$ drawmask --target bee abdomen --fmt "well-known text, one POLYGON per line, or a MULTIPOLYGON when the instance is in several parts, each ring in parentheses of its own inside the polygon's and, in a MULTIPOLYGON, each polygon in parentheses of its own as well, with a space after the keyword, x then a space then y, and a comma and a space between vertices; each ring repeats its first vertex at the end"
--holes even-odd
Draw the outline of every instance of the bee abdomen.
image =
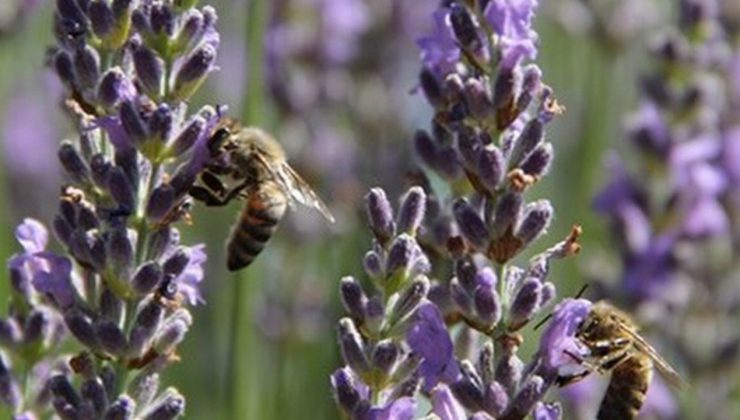
POLYGON ((287 200, 281 188, 272 182, 268 182, 258 186, 248 192, 247 202, 239 218, 232 231, 227 247, 227 268, 231 271, 235 271, 250 265, 265 246, 275 231, 287 208, 287 200))
POLYGON ((612 370, 612 375, 597 416, 598 420, 630 420, 636 418, 643 404, 652 376, 652 363, 646 355, 636 354, 629 357, 612 370))

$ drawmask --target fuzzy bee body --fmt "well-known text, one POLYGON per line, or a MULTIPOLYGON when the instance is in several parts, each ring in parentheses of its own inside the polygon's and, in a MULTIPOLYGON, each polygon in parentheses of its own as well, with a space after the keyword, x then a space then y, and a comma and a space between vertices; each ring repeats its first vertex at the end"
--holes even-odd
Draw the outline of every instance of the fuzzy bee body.
POLYGON ((638 332, 638 328, 627 314, 602 300, 593 305, 588 315, 576 331, 576 338, 588 348, 590 355, 582 360, 578 360, 586 368, 585 372, 566 377, 558 378, 561 385, 577 381, 593 372, 604 373, 611 372, 611 378, 597 414, 597 420, 630 420, 636 418, 645 400, 647 391, 652 379, 654 366, 670 384, 678 388, 684 384, 676 372, 638 332))
POLYGON ((242 269, 251 264, 273 235, 289 207, 296 202, 317 209, 324 217, 333 222, 333 218, 327 207, 309 186, 288 164, 282 147, 272 136, 257 128, 242 128, 232 120, 226 120, 212 136, 212 141, 219 143, 211 150, 219 165, 213 164, 200 175, 204 185, 194 186, 190 192, 191 196, 207 205, 218 206, 224 205, 236 198, 245 199, 245 205, 231 231, 227 244, 227 268, 231 271, 242 269), (227 176, 233 185, 229 188, 222 181, 227 176))

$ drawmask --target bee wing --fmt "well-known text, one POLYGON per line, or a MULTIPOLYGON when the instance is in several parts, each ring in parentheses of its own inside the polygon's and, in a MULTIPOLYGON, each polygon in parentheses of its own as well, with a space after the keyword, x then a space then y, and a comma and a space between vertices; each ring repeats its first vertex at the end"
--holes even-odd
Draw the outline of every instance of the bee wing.
POLYGON ((633 329, 623 324, 622 329, 634 340, 634 344, 637 350, 649 356, 654 363, 655 366, 662 376, 671 385, 678 389, 685 388, 686 384, 672 366, 637 332, 633 329))
POLYGON ((303 180, 287 162, 281 162, 277 170, 273 171, 278 181, 287 191, 291 199, 300 203, 305 206, 315 208, 328 220, 333 223, 335 220, 328 207, 318 196, 309 185, 306 181, 303 180))

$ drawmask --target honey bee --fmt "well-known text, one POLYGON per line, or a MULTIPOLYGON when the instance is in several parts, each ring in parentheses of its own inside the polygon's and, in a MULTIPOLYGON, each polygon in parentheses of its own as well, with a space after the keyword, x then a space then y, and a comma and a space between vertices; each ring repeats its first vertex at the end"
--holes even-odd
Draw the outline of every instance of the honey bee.
POLYGON ((328 220, 333 223, 334 219, 328 208, 312 189, 287 162, 284 150, 276 139, 259 128, 241 126, 234 120, 224 119, 215 130, 209 141, 209 147, 215 162, 208 165, 199 177, 203 185, 196 185, 190 189, 190 195, 208 206, 224 206, 237 197, 246 201, 237 221, 233 226, 227 244, 227 268, 231 271, 239 270, 251 264, 272 236, 288 207, 297 202, 305 206, 315 208, 328 220))
POLYGON ((653 366, 657 369, 669 384, 677 388, 683 387, 684 383, 678 374, 638 332, 638 328, 627 314, 604 301, 599 301, 593 305, 587 317, 579 326, 576 332, 576 338, 586 346, 590 352, 586 358, 569 354, 585 367, 586 371, 569 376, 561 376, 557 381, 561 386, 578 381, 592 372, 605 373, 611 371, 611 378, 597 414, 597 420, 627 420, 636 418, 645 400, 646 394, 652 378, 653 366))

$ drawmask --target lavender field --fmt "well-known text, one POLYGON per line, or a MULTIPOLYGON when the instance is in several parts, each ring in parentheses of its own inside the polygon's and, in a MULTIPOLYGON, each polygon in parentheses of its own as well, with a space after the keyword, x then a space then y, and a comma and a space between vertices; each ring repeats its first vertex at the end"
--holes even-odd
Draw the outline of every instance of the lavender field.
POLYGON ((0 256, 7 262, 0 288, 0 419, 356 419, 361 420, 462 419, 738 419, 740 414, 740 0, 2 0, 0 12, 0 256))

